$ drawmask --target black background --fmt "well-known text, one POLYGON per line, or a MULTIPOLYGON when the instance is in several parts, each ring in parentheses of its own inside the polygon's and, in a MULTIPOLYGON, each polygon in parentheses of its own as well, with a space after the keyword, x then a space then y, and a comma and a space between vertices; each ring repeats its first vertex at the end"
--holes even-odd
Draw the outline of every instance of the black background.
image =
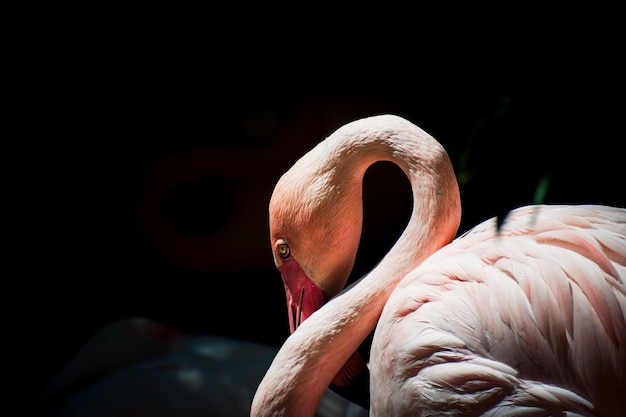
MULTIPOLYGON (((462 182, 463 216, 460 232, 507 209, 532 202, 540 180, 550 178, 545 203, 597 203, 625 206, 623 152, 624 69, 612 46, 613 33, 595 33, 593 40, 576 25, 558 35, 522 41, 504 25, 484 38, 468 40, 460 34, 444 44, 430 45, 440 34, 390 33, 384 42, 372 31, 361 37, 350 31, 340 42, 321 43, 326 26, 319 24, 304 37, 294 35, 293 27, 264 32, 261 24, 237 37, 237 28, 204 30, 221 20, 217 16, 203 24, 164 20, 140 25, 130 22, 85 20, 80 25, 59 25, 38 33, 18 55, 11 113, 15 127, 6 153, 9 189, 16 192, 5 203, 15 209, 6 221, 17 233, 9 236, 11 267, 6 269, 5 316, 11 325, 8 339, 17 356, 19 401, 30 402, 48 380, 98 328, 121 317, 146 316, 193 334, 221 334, 280 346, 288 332, 282 281, 272 262, 267 231, 267 205, 275 181, 297 158, 344 123, 373 114, 394 113, 411 120, 437 138, 448 151, 462 182)), ((380 163, 366 175, 364 232, 353 278, 375 265, 399 234, 408 217, 408 185, 396 168, 380 163)))

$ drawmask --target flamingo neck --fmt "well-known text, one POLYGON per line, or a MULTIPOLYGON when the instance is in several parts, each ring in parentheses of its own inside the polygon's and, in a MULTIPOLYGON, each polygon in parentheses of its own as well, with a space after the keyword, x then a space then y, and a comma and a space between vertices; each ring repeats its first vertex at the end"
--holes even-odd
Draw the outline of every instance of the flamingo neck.
MULTIPOLYGON (((284 343, 258 388, 252 406, 252 416, 314 416, 319 401, 333 378, 360 344, 374 329, 384 306, 391 293, 403 277, 434 252, 454 239, 460 220, 460 197, 455 175, 447 153, 437 141, 416 126, 399 117, 386 115, 360 120, 342 127, 300 160, 317 160, 318 168, 331 166, 337 168, 329 178, 334 182, 330 188, 343 198, 328 204, 348 206, 342 213, 357 214, 359 229, 362 217, 362 186, 365 170, 377 161, 390 161, 398 165, 409 178, 413 195, 413 210, 407 226, 392 248, 374 269, 331 300, 307 319, 284 343)), ((337 224, 354 223, 346 219, 337 218, 337 224)))

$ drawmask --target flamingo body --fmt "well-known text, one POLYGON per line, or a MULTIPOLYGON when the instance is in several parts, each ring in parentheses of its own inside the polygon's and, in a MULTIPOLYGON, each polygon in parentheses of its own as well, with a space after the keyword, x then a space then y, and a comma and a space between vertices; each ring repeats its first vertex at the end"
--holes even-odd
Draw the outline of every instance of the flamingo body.
POLYGON ((251 416, 312 416, 319 398, 332 381, 348 381, 363 371, 353 359, 359 344, 373 331, 369 370, 370 417, 393 416, 622 416, 626 401, 626 209, 599 205, 542 205, 521 207, 511 211, 500 229, 492 218, 456 238, 461 213, 458 185, 447 153, 435 139, 409 121, 392 114, 361 119, 343 126, 301 158, 277 182, 270 204, 270 236, 275 262, 285 283, 292 333, 280 349, 256 391, 251 416), (408 176, 413 194, 413 210, 405 231, 376 267, 350 287, 344 288, 355 259, 362 221, 361 186, 366 169, 381 159, 396 163, 408 176))
POLYGON ((372 410, 375 415, 421 415, 452 408, 455 412, 480 415, 516 415, 534 412, 539 416, 566 410, 584 415, 615 415, 624 404, 623 392, 626 387, 626 334, 625 239, 626 215, 623 209, 591 206, 538 206, 521 208, 510 213, 502 229, 497 233, 494 219, 483 223, 434 254, 402 280, 385 304, 371 349, 372 410))

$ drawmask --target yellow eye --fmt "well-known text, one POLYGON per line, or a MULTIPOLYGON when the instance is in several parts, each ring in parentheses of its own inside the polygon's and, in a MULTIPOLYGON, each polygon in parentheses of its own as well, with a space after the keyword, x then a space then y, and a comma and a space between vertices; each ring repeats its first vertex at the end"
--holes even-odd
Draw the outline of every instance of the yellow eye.
POLYGON ((282 258, 286 258, 290 256, 290 249, 288 245, 289 244, 282 242, 284 243, 278 243, 277 246, 277 251, 280 257, 282 258))

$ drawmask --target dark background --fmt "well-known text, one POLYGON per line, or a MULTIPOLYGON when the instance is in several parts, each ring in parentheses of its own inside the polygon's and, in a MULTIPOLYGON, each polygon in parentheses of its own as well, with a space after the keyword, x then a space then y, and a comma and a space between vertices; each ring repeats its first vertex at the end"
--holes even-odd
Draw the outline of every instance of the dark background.
MULTIPOLYGON (((35 397, 43 385, 96 330, 116 319, 137 315, 148 317, 194 334, 221 334, 280 346, 288 331, 282 283, 272 261, 267 230, 267 206, 275 181, 306 151, 346 122, 373 114, 394 113, 409 119, 437 138, 449 152, 460 179, 464 213, 460 233, 491 216, 533 201, 538 183, 548 177, 547 203, 595 203, 625 206, 622 123, 624 107, 623 64, 612 47, 613 33, 597 32, 592 40, 576 26, 551 38, 517 41, 513 33, 502 32, 506 42, 498 44, 496 34, 469 41, 461 35, 438 47, 427 46, 438 34, 422 37, 409 31, 391 35, 391 41, 378 42, 376 32, 360 37, 351 32, 340 43, 319 44, 323 25, 304 40, 285 30, 282 34, 251 32, 240 38, 179 23, 121 27, 101 22, 94 31, 89 20, 70 30, 61 25, 37 37, 18 55, 17 68, 13 149, 5 155, 12 174, 6 178, 16 194, 7 200, 16 210, 8 221, 18 232, 10 237, 12 266, 5 273, 10 345, 16 352, 20 380, 16 385, 27 403, 35 397)), ((399 234, 408 218, 409 186, 396 168, 380 163, 366 175, 364 232, 353 278, 375 265, 399 234)))

